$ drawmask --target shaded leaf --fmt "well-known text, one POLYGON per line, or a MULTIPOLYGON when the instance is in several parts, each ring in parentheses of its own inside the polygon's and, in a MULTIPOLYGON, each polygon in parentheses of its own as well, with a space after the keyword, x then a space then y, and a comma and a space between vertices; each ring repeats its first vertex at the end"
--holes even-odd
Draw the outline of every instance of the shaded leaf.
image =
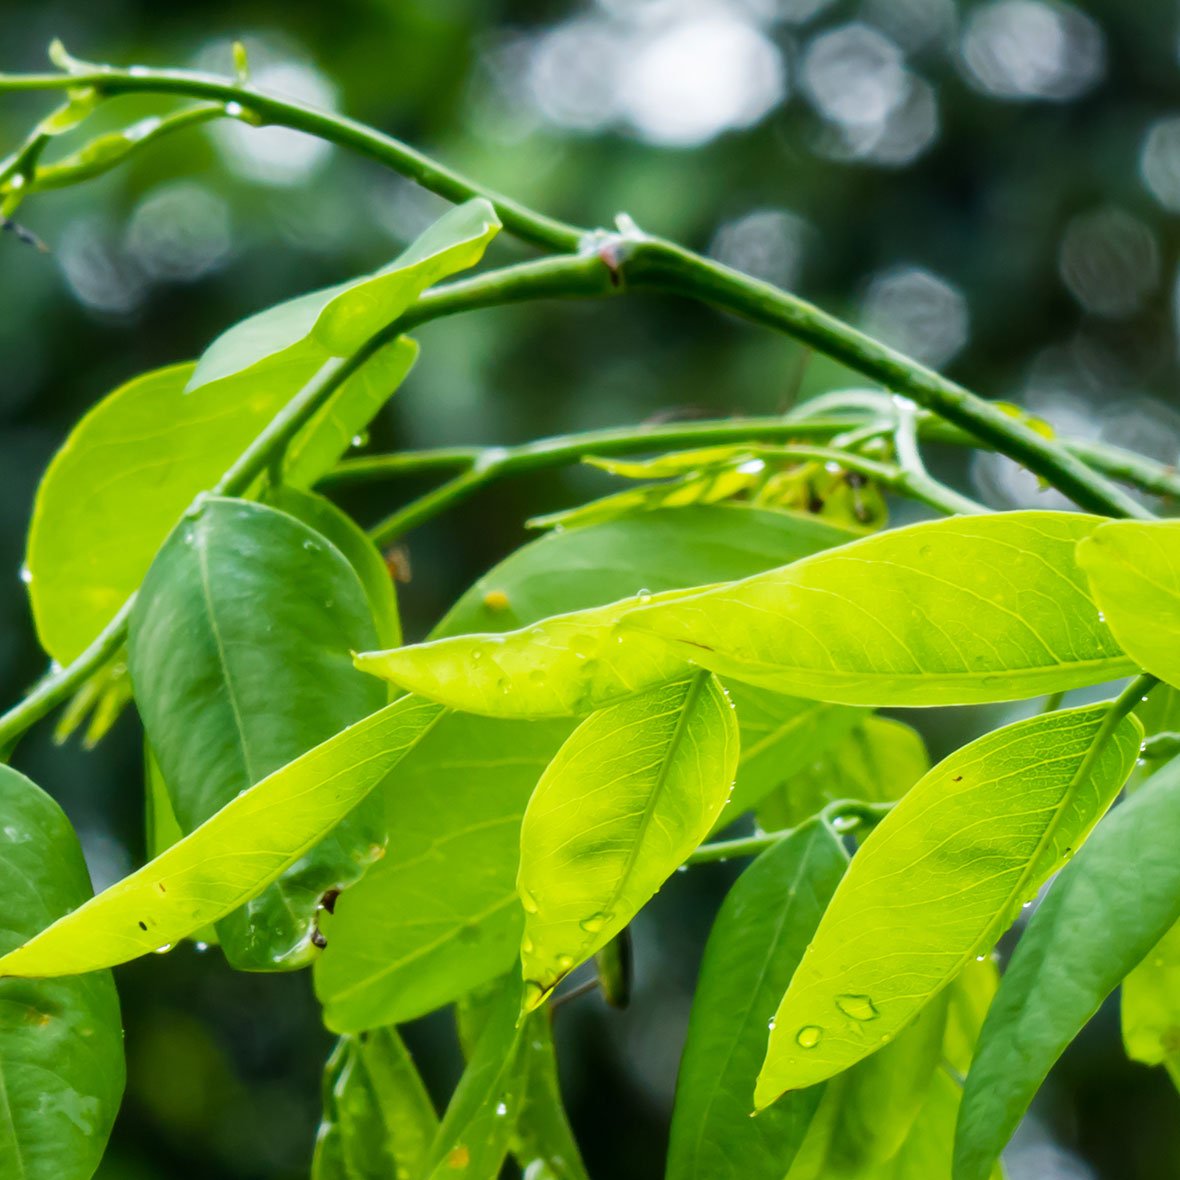
POLYGON ((667 1168, 667 1180, 781 1180, 801 1143, 822 1096, 818 1087, 794 1093, 756 1119, 752 1119, 754 1082, 765 1051, 768 1024, 849 860, 838 838, 823 823, 812 821, 759 856, 735 882, 718 914, 705 951, 677 1085, 667 1168))
POLYGON ((575 730, 547 768, 529 802, 522 825, 518 889, 526 917, 521 952, 527 1007, 538 1007, 561 979, 616 935, 705 837, 721 811, 733 782, 738 753, 737 724, 730 704, 716 678, 700 673, 689 680, 667 685, 592 715, 575 730))
MULTIPOLYGON (((208 498, 171 535, 146 576, 129 623, 130 666, 141 717, 182 831, 192 832, 243 791, 386 703, 385 692, 351 668, 347 652, 372 640, 375 630, 364 590, 348 559, 326 539, 284 512, 246 501, 208 498)), ((268 970, 301 967, 318 954, 312 938, 321 897, 351 885, 383 851, 385 832, 379 803, 370 800, 344 819, 273 886, 218 924, 219 941, 229 961, 239 969, 268 970)))
MULTIPOLYGON (((88 1180, 97 1169, 122 1098, 125 1073, 119 1003, 109 971, 73 979, 35 982, 0 978, 0 1175, 21 1180, 88 1180)), ((0 891, 4 899, 4 916, 0 923, 0 950, 9 951, 41 928, 84 902, 92 892, 77 837, 58 805, 24 776, 0 764, 0 891)))
POLYGON ((953 518, 918 524, 872 536, 780 569, 690 596, 639 607, 622 619, 622 627, 666 640, 685 659, 732 678, 819 700, 872 706, 969 704, 1029 697, 1111 680, 1135 669, 1104 626, 1075 557, 1075 544, 1101 524, 1100 518, 1077 514, 1030 511, 953 518))
POLYGON ((441 707, 407 696, 335 735, 225 805, 216 815, 154 860, 0 958, 0 975, 49 976, 78 974, 125 962, 183 939, 209 922, 216 921, 264 890, 370 793, 443 715, 441 707))
POLYGON ((386 857, 338 899, 334 914, 320 919, 328 944, 316 966, 315 983, 327 1026, 337 1031, 350 1031, 417 1018, 510 970, 519 952, 523 918, 516 893, 521 817, 541 774, 572 728, 569 722, 530 723, 494 720, 454 714, 445 717, 399 765, 398 771, 378 793, 385 805, 387 830, 395 835, 386 857))
POLYGON ((1108 735, 1108 704, 1047 714, 1015 723, 985 735, 944 759, 916 784, 866 840, 840 886, 778 1010, 756 1096, 761 1108, 787 1090, 809 1085, 835 1075, 890 1042, 972 957, 988 951, 1022 906, 1079 845, 1121 789, 1137 757, 1141 730, 1134 718, 1121 718, 1108 735))
POLYGON ((1060 874, 1029 923, 1008 966, 985 1023, 966 1084, 955 1149, 955 1180, 976 1180, 986 1177, 1053 1064, 1106 998, 1180 918, 1180 862, 1175 853, 1175 834, 1180 824, 1180 763, 1172 763, 1112 814, 1060 874))

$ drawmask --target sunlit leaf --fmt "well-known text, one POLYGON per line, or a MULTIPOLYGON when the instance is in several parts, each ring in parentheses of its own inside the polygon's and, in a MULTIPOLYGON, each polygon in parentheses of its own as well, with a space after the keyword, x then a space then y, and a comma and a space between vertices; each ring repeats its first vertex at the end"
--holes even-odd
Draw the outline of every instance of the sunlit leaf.
POLYGON ((1121 1019, 1123 1041, 1128 1058, 1150 1065, 1164 1065, 1176 1084, 1180 1088, 1180 923, 1172 927, 1123 980, 1121 990, 1121 1019))
POLYGON ((1100 517, 1032 511, 950 518, 889 531, 798 562, 793 565, 697 595, 638 608, 627 615, 622 627, 667 640, 683 657, 722 675, 817 699, 864 706, 964 704, 1022 698, 1110 680, 1135 669, 1104 626, 1074 556, 1076 543, 1100 525, 1100 517))
POLYGON ((1129 656, 1142 668, 1175 687, 1180 687, 1180 522, 1113 521, 1103 525, 1078 546, 1078 561, 1088 576, 1096 602, 1108 627, 1129 656))
POLYGON ((824 825, 815 820, 766 851, 746 869, 730 891, 716 919, 705 951, 677 1085, 666 1180, 781 1180, 809 1126, 822 1095, 818 1087, 794 1093, 756 1119, 752 1119, 754 1082, 763 1058, 771 1017, 849 861, 839 839, 824 825))
POLYGON ((378 1028, 357 1036, 345 1036, 338 1041, 324 1070, 324 1114, 317 1138, 311 1180, 390 1180, 393 1176, 420 1176, 439 1126, 437 1115, 410 1053, 395 1028, 378 1028))
POLYGON ((209 922, 217 921, 265 889, 314 845, 372 791, 444 714, 439 706, 408 696, 339 733, 229 802, 211 819, 148 864, 0 958, 0 975, 49 976, 78 974, 121 963, 178 942, 209 922))
POLYGON ((380 791, 392 840, 386 856, 337 900, 335 912, 319 921, 328 943, 316 967, 315 983, 327 1026, 339 1032, 410 1020, 441 1006, 511 969, 518 955, 524 919, 516 893, 521 817, 539 777, 572 728, 570 722, 526 723, 447 715, 398 766, 398 771, 380 791))
MULTIPOLYGON (((376 636, 366 594, 351 564, 331 542, 288 514, 254 502, 209 498, 174 531, 147 574, 129 624, 130 665, 140 714, 182 830, 190 833, 246 789, 387 702, 384 691, 349 667, 348 651, 376 636)), ((353 883, 383 850, 385 830, 379 803, 368 801, 347 817, 275 885, 219 924, 219 941, 229 961, 239 969, 272 970, 299 967, 317 956, 313 938, 320 899, 353 883)))
POLYGON ((1008 966, 982 1032, 978 1049, 967 1079, 956 1143, 955 1180, 979 1180, 987 1175, 1053 1064, 1118 984, 1180 919, 1180 859, 1176 855, 1175 835, 1180 825, 1180 763, 1173 762, 1111 815, 1059 875, 1027 927, 1008 966))
POLYGON ((756 1096, 761 1108, 783 1093, 835 1075, 888 1043, 973 957, 986 952, 1036 890, 1075 850, 1124 784, 1137 756, 1141 729, 1133 717, 1119 720, 1107 740, 1109 705, 1098 705, 1039 716, 990 732, 944 759, 916 784, 865 842, 840 886, 778 1010, 756 1096))
POLYGON ((716 678, 700 673, 690 679, 669 684, 592 715, 576 729, 547 768, 529 802, 522 825, 518 889, 526 917, 521 953, 528 1008, 539 1006, 562 978, 617 934, 704 838, 720 813, 733 782, 738 753, 737 725, 732 708, 716 678))
MULTIPOLYGON (((125 1072, 119 1004, 111 974, 102 971, 74 979, 48 981, 0 980, 0 1175, 15 1180, 89 1180, 98 1166, 122 1098, 125 1072)), ((42 927, 82 904, 92 893, 78 840, 61 809, 33 783, 7 766, 0 766, 0 893, 4 900, 4 916, 0 924, 0 950, 9 951, 42 927)))

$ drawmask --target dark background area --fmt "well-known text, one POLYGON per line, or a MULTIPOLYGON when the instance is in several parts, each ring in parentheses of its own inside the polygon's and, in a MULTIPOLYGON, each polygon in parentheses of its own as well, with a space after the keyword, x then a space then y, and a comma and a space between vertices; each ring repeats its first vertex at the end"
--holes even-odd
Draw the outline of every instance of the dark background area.
MULTIPOLYGON (((478 3, 474 0, 362 0, 276 5, 261 1, 0 3, 0 70, 40 70, 53 35, 87 59, 229 69, 231 39, 245 40, 258 83, 344 111, 418 144, 496 188, 581 225, 608 225, 616 213, 797 290, 989 395, 1021 402, 1065 430, 1135 446, 1171 463, 1180 449, 1174 285, 1180 230, 1180 12, 1172 0, 1098 0, 1073 6, 1034 0, 623 0, 478 3)), ((2 236, 0 241, 0 671, 7 704, 43 671, 18 573, 36 479, 77 418, 106 392, 143 370, 196 356, 225 326, 270 303, 384 263, 443 208, 441 201, 367 163, 293 135, 232 126, 185 131, 102 181, 32 200, 19 215, 53 250, 46 256, 2 236)), ((806 395, 859 381, 783 339, 669 297, 637 296, 600 305, 546 304, 484 312, 421 329, 422 361, 372 432, 376 448, 511 442, 547 433, 635 422, 660 412, 771 413, 806 395)), ((319 1108, 318 1073, 328 1048, 306 977, 235 977, 217 957, 185 948, 120 970, 130 1069, 128 1097, 101 1178, 266 1180, 305 1176, 319 1108)), ((558 1018, 567 1096, 594 1176, 622 1180, 659 1176, 677 1062, 702 943, 733 866, 710 866, 676 878, 637 923, 639 994, 627 1015, 610 1014, 589 997, 558 1018)), ((1180 1105, 1165 1076, 1122 1060, 1115 1008, 1108 1006, 1058 1068, 1010 1158, 1013 1180, 1152 1180, 1180 1175, 1180 1105)), ((606 485, 571 471, 503 484, 410 538, 413 579, 402 595, 409 635, 420 636, 471 579, 522 541, 527 516, 566 506, 606 485)), ((98 888, 143 858, 139 730, 130 714, 95 752, 53 747, 43 725, 21 747, 15 762, 61 800, 80 830, 98 888)), ((998 507, 1060 503, 1004 461, 933 455, 940 469, 998 507)), ((448 1017, 409 1030, 440 1100, 458 1065, 448 1017)), ((1005 716, 995 711, 918 718, 936 754, 1005 716)), ((10 96, 0 103, 0 133, 12 144, 48 105, 43 97, 10 96)), ((348 506, 371 522, 420 488, 386 485, 350 497, 348 506)), ((116 124, 164 108, 157 101, 122 99, 100 118, 116 124)), ((526 256, 522 247, 499 242, 493 260, 526 256)))

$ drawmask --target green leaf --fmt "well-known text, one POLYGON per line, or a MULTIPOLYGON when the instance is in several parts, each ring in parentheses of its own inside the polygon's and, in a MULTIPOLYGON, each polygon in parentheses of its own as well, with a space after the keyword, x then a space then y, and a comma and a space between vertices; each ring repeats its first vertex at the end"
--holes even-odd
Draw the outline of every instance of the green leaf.
POLYGON ((438 1118, 411 1055, 395 1028, 389 1027, 339 1039, 326 1066, 324 1078, 324 1118, 318 1133, 311 1180, 388 1180, 396 1176, 420 1176, 438 1129, 438 1118))
POLYGON ((1113 813, 1056 879, 1025 931, 1008 966, 982 1032, 979 1047, 967 1079, 956 1144, 955 1180, 977 1180, 986 1176, 1054 1063, 1107 997, 1180 918, 1180 859, 1176 857, 1175 835, 1180 825, 1180 763, 1173 762, 1113 813))
POLYGON ((1135 761, 1142 731, 1137 721, 1125 716, 1112 725, 1110 707, 1105 704, 1047 714, 1015 723, 981 737, 944 759, 916 784, 866 840, 840 886, 778 1010, 755 1098, 763 1108, 786 1090, 811 1085, 837 1074, 890 1042, 972 957, 987 952, 1021 907, 1080 844, 1120 790, 1135 761))
POLYGON ((521 818, 539 777, 571 730, 570 722, 535 723, 500 721, 453 714, 446 716, 399 765, 397 774, 378 793, 385 803, 387 830, 395 836, 387 856, 338 899, 334 914, 320 919, 328 944, 315 968, 315 985, 329 1029, 351 1031, 418 1018, 510 970, 518 954, 524 918, 516 894, 521 818))
MULTIPOLYGON (((278 365, 318 369, 327 357, 348 357, 379 330, 395 321, 425 290, 444 277, 476 264, 501 225, 490 203, 477 198, 447 212, 390 265, 370 275, 307 294, 260 312, 223 333, 204 353, 188 385, 189 391, 239 374, 268 375, 278 365)), ((342 438, 346 448, 354 430, 342 438)))
POLYGON ((754 1082, 765 1051, 768 1023, 849 861, 842 844, 826 825, 814 820, 760 855, 735 882, 718 914, 705 951, 677 1085, 667 1168, 667 1180, 781 1180, 801 1143, 822 1096, 818 1088, 795 1092, 758 1118, 752 1119, 754 1082))
POLYGON ((1078 562, 1089 578, 1092 592, 1114 637, 1136 664, 1174 687, 1180 687, 1180 522, 1112 521, 1104 524, 1078 546, 1078 562))
MULTIPOLYGON (((121 1101, 125 1072, 118 997, 109 971, 73 979, 35 982, 0 978, 0 1175, 18 1180, 88 1180, 97 1169, 121 1101)), ((0 892, 4 899, 4 917, 0 924, 0 950, 9 951, 40 928, 85 902, 92 891, 76 835, 59 807, 33 783, 9 767, 0 765, 0 892)))
POLYGON ((808 765, 790 776, 781 788, 762 800, 758 807, 759 823, 768 830, 793 827, 835 800, 851 799, 869 802, 888 802, 901 798, 930 768, 929 758, 922 738, 911 726, 889 718, 870 716, 838 742, 819 752, 808 765))
POLYGON ((471 586, 434 630, 433 637, 442 638, 476 632, 500 632, 522 628, 550 616, 604 606, 645 591, 652 593, 742 578, 850 540, 849 533, 814 520, 776 511, 733 505, 660 510, 590 526, 551 533, 520 548, 471 586))
POLYGON ((737 726, 731 705, 716 678, 700 673, 689 680, 669 684, 592 715, 576 729, 547 768, 529 802, 522 825, 518 890, 526 917, 521 953, 528 1009, 539 1006, 563 977, 616 936, 711 830, 733 784, 738 752, 737 726))
POLYGON ((845 704, 883 706, 970 704, 1029 697, 1111 680, 1135 669, 1104 627, 1074 555, 1077 542, 1096 530, 1102 519, 1078 514, 1032 511, 948 518, 878 534, 780 569, 692 596, 638 608, 627 615, 621 627, 666 640, 682 657, 722 675, 798 695, 845 704))
POLYGON ((313 846, 374 789, 444 714, 439 706, 408 696, 340 732, 229 802, 212 818, 154 860, 0 958, 0 974, 39 977, 78 974, 125 962, 183 939, 210 922, 217 921, 263 891, 313 846))
POLYGON ((1121 997, 1121 1018, 1123 1042, 1128 1058, 1150 1065, 1164 1065, 1176 1084, 1180 1088, 1180 922, 1169 930, 1122 982, 1121 997))
POLYGON ((352 518, 323 496, 283 485, 268 492, 267 502, 299 520, 332 543, 347 559, 360 580, 366 595, 379 642, 395 646, 401 642, 401 626, 393 578, 381 554, 367 535, 352 518))
MULTIPOLYGON (((275 372, 262 382, 247 373, 186 394, 183 390, 193 366, 182 364, 143 375, 114 391, 79 422, 48 468, 37 492, 26 558, 32 607, 41 643, 58 662, 68 663, 85 649, 140 584, 157 550, 200 492, 210 490, 315 371, 275 372)), ((416 355, 416 345, 403 337, 378 352, 349 381, 380 386, 387 395, 402 381, 416 355)))
POLYGON ((536 1014, 518 1022, 521 1002, 520 981, 510 976, 495 994, 466 1069, 449 1104, 430 1153, 425 1175, 431 1180, 496 1180, 509 1149, 525 1093, 524 1049, 545 1014, 536 1014))
MULTIPOLYGON (((146 576, 130 620, 128 656, 140 714, 182 830, 192 832, 243 791, 387 702, 385 692, 350 668, 348 651, 372 641, 375 631, 364 590, 348 559, 327 540, 284 512, 246 501, 209 498, 170 537, 146 576)), ((318 907, 324 896, 353 884, 383 851, 385 834, 379 802, 369 801, 346 818, 275 885, 219 924, 219 941, 230 963, 243 970, 291 969, 304 965, 319 954, 313 942, 318 907)))

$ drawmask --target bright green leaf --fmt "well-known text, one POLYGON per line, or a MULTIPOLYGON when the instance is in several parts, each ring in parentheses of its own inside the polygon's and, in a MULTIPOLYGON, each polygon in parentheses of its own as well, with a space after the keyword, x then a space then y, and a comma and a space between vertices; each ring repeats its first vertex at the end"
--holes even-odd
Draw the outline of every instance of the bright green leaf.
POLYGON ((1164 1065, 1176 1084, 1180 1088, 1180 923, 1174 925, 1123 980, 1121 992, 1121 1019, 1123 1041, 1128 1058, 1150 1065, 1164 1065))
MULTIPOLYGON (((13 1180, 89 1180, 98 1166, 123 1094, 125 1071, 118 999, 110 973, 100 972, 73 979, 35 982, 0 978, 0 1175, 13 1180)), ((92 893, 78 840, 60 807, 30 781, 7 766, 0 766, 0 893, 4 900, 4 916, 0 923, 0 950, 9 951, 43 926, 82 904, 92 893)))
POLYGON ((1116 640, 1140 667, 1175 687, 1180 687, 1180 522, 1111 521, 1103 525, 1078 546, 1078 562, 1089 578, 1095 600, 1116 640))
POLYGON ((411 1055, 394 1027, 340 1038, 324 1070, 324 1117, 318 1133, 311 1180, 390 1180, 394 1176, 420 1176, 438 1129, 438 1118, 411 1055))
POLYGON ((1101 519, 1077 514, 1030 511, 953 518, 914 525, 873 536, 738 583, 635 609, 622 622, 622 628, 664 639, 685 658, 721 675, 820 700, 873 706, 967 704, 1030 697, 1114 679, 1135 669, 1102 623, 1074 555, 1077 542, 1094 531, 1101 519))
POLYGON ((372 791, 444 714, 439 706, 408 696, 344 730, 260 782, 160 856, 0 958, 0 974, 39 977, 78 974, 121 963, 175 943, 258 895, 319 841, 372 791))
MULTIPOLYGON (((246 501, 208 498, 170 536, 146 576, 130 620, 129 651, 132 678, 143 723, 182 830, 192 832, 243 791, 386 703, 385 693, 351 668, 347 652, 372 640, 375 630, 364 590, 348 559, 328 540, 284 512, 246 501)), ((324 895, 352 885, 384 850, 385 831, 379 802, 369 800, 348 816, 276 884, 218 925, 219 941, 230 963, 244 971, 301 967, 318 955, 313 942, 318 908, 324 895)))
POLYGON ((752 1120, 754 1082, 765 1051, 769 1021, 849 861, 842 844, 826 825, 814 820, 761 854, 735 882, 718 914, 705 951, 677 1085, 667 1167, 667 1180, 781 1180, 802 1141, 822 1095, 818 1088, 796 1092, 757 1118, 752 1120))
POLYGON ((1134 718, 1119 719, 1108 739, 1108 704, 1047 714, 1015 723, 981 737, 944 759, 916 784, 866 840, 840 886, 778 1010, 756 1096, 761 1108, 785 1092, 830 1078, 891 1041, 972 957, 986 952, 1036 890, 1075 850, 1120 790, 1135 762, 1142 730, 1134 718))
POLYGON ((315 981, 326 1024, 335 1031, 353 1031, 416 1018, 509 971, 518 954, 524 919, 516 894, 521 817, 541 774, 571 730, 570 722, 531 723, 494 720, 454 714, 444 717, 406 758, 379 794, 385 803, 387 829, 393 836, 387 856, 338 899, 334 914, 320 919, 328 944, 316 966, 315 981))
POLYGON ((808 765, 789 777, 783 786, 762 800, 758 807, 759 823, 768 830, 793 827, 831 802, 844 798, 868 802, 888 802, 901 798, 930 768, 929 758, 922 738, 912 727, 890 718, 870 716, 842 739, 822 750, 808 765))
POLYGON ((1180 918, 1180 859, 1176 855, 1176 833, 1180 825, 1180 762, 1172 762, 1112 814, 1060 874, 1029 923, 1006 970, 983 1029, 965 1089, 956 1142, 955 1180, 980 1180, 987 1175, 1053 1064, 1106 998, 1180 918))
POLYGON ((521 952, 527 1007, 536 1008, 569 972, 616 936, 709 832, 724 805, 733 782, 738 754, 738 730, 731 705, 716 678, 700 673, 689 680, 668 684, 592 715, 576 729, 547 768, 529 802, 522 825, 518 889, 526 917, 521 952))

